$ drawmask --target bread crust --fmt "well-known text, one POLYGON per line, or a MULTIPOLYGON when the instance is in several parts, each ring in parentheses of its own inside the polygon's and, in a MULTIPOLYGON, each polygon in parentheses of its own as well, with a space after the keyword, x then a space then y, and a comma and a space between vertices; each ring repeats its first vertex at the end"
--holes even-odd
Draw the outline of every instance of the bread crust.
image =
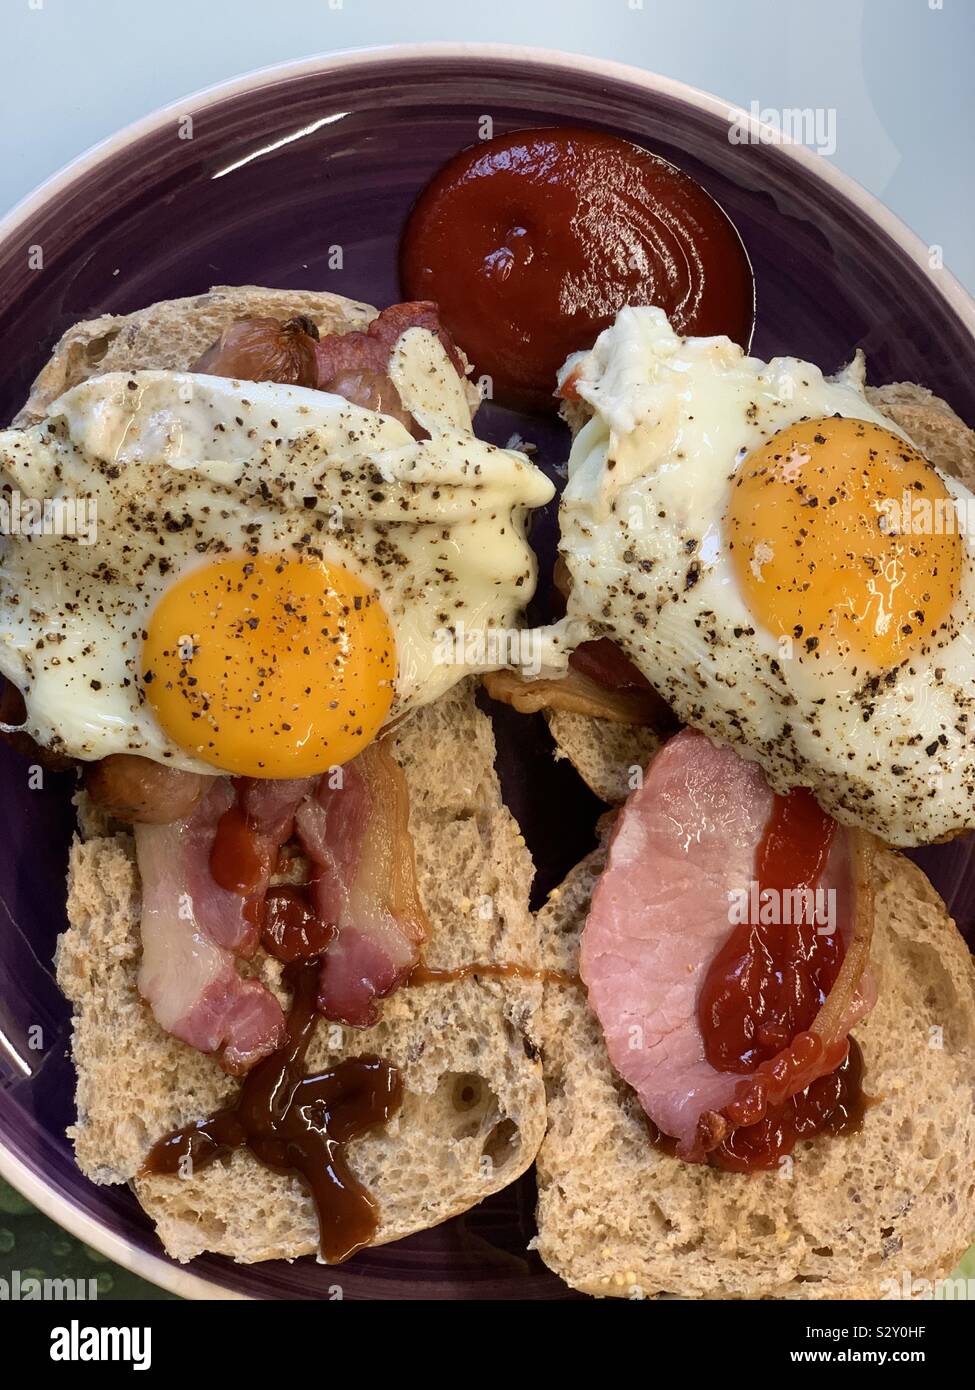
POLYGON ((16 427, 28 427, 44 417, 50 405, 66 390, 93 376, 115 371, 156 370, 186 370, 230 324, 241 318, 266 316, 284 318, 300 312, 315 321, 321 336, 365 328, 377 314, 376 308, 332 293, 244 286, 214 286, 205 294, 155 303, 127 315, 105 315, 73 325, 57 342, 50 358, 34 380, 27 401, 12 423, 16 427))

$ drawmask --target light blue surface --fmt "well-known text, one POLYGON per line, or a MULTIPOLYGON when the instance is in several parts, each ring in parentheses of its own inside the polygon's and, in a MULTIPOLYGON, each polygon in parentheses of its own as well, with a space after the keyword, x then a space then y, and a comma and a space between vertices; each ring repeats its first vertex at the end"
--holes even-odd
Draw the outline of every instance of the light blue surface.
POLYGON ((975 291, 975 166, 970 149, 975 122, 975 0, 545 0, 127 0, 0 0, 0 53, 4 56, 0 101, 0 212, 81 151, 146 112, 208 84, 278 61, 346 48, 403 41, 474 40, 541 45, 620 60, 687 81, 745 107, 816 109, 835 113, 836 163, 891 206, 930 245, 942 246, 945 263, 975 291))

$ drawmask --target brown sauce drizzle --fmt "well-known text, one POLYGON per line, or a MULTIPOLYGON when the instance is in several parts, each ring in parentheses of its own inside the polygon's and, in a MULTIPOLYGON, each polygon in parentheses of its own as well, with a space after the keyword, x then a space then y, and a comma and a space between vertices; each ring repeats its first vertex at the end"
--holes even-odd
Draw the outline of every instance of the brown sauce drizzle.
MULTIPOLYGON (((190 1175, 239 1148, 247 1147, 261 1163, 278 1174, 300 1177, 316 1205, 322 1258, 329 1263, 341 1262, 372 1241, 378 1222, 377 1202, 350 1171, 343 1147, 348 1141, 388 1121, 402 1107, 402 1078, 396 1066, 372 1054, 345 1060, 329 1071, 308 1076, 305 1066, 307 1051, 319 1020, 318 1001, 323 952, 334 937, 334 927, 318 918, 305 884, 270 887, 260 906, 261 941, 265 951, 285 964, 283 981, 293 994, 283 1045, 249 1071, 234 1102, 215 1114, 163 1137, 150 1149, 140 1175, 190 1175)), ((579 986, 579 976, 513 962, 472 963, 449 969, 417 963, 404 983, 415 985, 450 982, 478 976, 540 981, 579 986)), ((231 891, 250 892, 268 868, 261 860, 240 852, 245 825, 236 807, 223 818, 220 829, 227 841, 212 866, 216 880, 231 891)))
POLYGON ((571 986, 581 986, 579 975, 543 968, 537 969, 518 962, 476 962, 453 968, 430 967, 421 961, 411 971, 405 982, 409 987, 435 983, 448 983, 479 976, 494 978, 512 978, 571 986))
POLYGON ((315 911, 305 885, 291 886, 286 885, 270 889, 265 897, 262 930, 262 944, 268 953, 284 963, 308 959, 321 955, 337 933, 333 925, 323 922, 315 911))
POLYGON ((305 1070, 306 1054, 319 1018, 317 1002, 321 960, 315 958, 286 965, 283 981, 294 991, 283 1045, 249 1072, 234 1102, 211 1117, 178 1130, 155 1143, 142 1168, 142 1175, 177 1174, 201 1169, 234 1150, 245 1146, 271 1171, 301 1178, 310 1192, 317 1208, 322 1256, 327 1263, 341 1262, 372 1241, 378 1222, 377 1201, 351 1172, 344 1152, 347 1142, 388 1121, 402 1105, 403 1087, 400 1073, 394 1065, 372 1054, 345 1060, 326 1072, 310 1075, 305 1070))

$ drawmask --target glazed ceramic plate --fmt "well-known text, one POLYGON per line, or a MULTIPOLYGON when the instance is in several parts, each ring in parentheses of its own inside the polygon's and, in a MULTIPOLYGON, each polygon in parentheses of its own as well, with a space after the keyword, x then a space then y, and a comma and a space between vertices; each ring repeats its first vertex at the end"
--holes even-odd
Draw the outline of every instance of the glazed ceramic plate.
MULTIPOLYGON (((5 364, 0 386, 0 421, 11 419, 58 336, 77 320, 133 310, 155 300, 197 293, 219 283, 329 289, 382 306, 399 298, 396 243, 412 201, 438 165, 478 138, 481 117, 491 116, 494 132, 559 123, 585 123, 631 139, 679 164, 707 188, 737 224, 755 268, 757 291, 756 355, 795 354, 833 371, 863 346, 874 382, 905 379, 926 384, 975 422, 975 383, 971 371, 975 308, 947 272, 929 269, 927 250, 880 205, 814 155, 776 140, 731 143, 727 104, 673 82, 619 66, 555 53, 474 46, 427 46, 344 54, 271 69, 187 99, 125 131, 68 168, 0 223, 0 332, 5 364)), ((181 1269, 164 1258, 146 1219, 126 1188, 95 1188, 77 1170, 64 1132, 73 1115, 68 1010, 53 981, 51 959, 64 919, 63 877, 71 828, 71 778, 50 778, 44 793, 28 791, 22 764, 0 749, 4 832, 0 851, 0 1171, 57 1221, 119 1262, 165 1287, 192 1296, 322 1298, 339 1279, 345 1297, 560 1299, 572 1295, 526 1248, 534 1230, 531 1177, 459 1219, 400 1243, 359 1254, 337 1274, 309 1260, 244 1267, 210 1256, 181 1269), (44 1050, 30 1048, 35 1026, 43 1028, 44 1050)), ((544 894, 590 845, 597 806, 565 768, 555 768, 541 723, 500 715, 497 724, 505 789, 540 865, 536 896, 544 894)), ((975 921, 971 843, 964 840, 919 856, 964 929, 975 921)), ((502 442, 515 430, 538 443, 544 467, 564 461, 568 442, 559 425, 485 407, 478 428, 502 442)))

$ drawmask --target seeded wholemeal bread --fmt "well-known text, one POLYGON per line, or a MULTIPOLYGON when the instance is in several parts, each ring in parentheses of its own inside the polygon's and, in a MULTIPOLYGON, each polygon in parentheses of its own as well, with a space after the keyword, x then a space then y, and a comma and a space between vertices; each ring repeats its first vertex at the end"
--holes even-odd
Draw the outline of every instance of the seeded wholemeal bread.
POLYGON ((869 401, 904 430, 923 454, 945 473, 956 478, 969 488, 975 490, 975 434, 946 402, 923 386, 903 382, 887 384, 878 388, 867 387, 866 392, 869 401))
MULTIPOLYGON (((245 1151, 188 1179, 136 1176, 153 1141, 227 1103, 239 1085, 213 1061, 163 1032, 138 994, 140 888, 131 835, 105 819, 81 793, 78 798, 80 836, 70 851, 68 929, 58 943, 58 982, 74 1006, 73 1051, 78 1075, 77 1120, 71 1131, 80 1167, 96 1182, 131 1182, 170 1254, 183 1261, 209 1249, 246 1262, 311 1253, 319 1244, 314 1207, 299 1181, 274 1175, 245 1151)), ((385 1056, 404 1070, 405 1104, 388 1126, 349 1145, 351 1166, 380 1203, 379 1242, 392 1240, 467 1209, 523 1172, 533 1159, 544 1130, 544 1091, 531 1033, 542 990, 536 983, 468 979, 406 988, 383 1003, 381 1023, 365 1031, 320 1024, 308 1056, 312 1069, 370 1051, 385 1056)), ((423 958, 431 966, 448 968, 492 959, 533 962, 536 937, 527 903, 533 867, 516 824, 501 802, 490 721, 475 708, 471 681, 405 721, 394 736, 393 751, 407 778, 420 893, 432 927, 423 958)), ((124 317, 109 316, 76 326, 61 339, 16 423, 30 424, 65 390, 99 371, 186 368, 235 318, 308 314, 324 334, 362 328, 376 315, 376 309, 326 293, 218 287, 201 296, 158 304, 124 317)), ((260 953, 250 967, 282 998, 279 963, 260 953)))
MULTIPOLYGON (((244 1151, 187 1179, 135 1177, 153 1141, 227 1103, 240 1084, 211 1059, 162 1032, 137 992, 140 893, 131 837, 121 832, 77 841, 71 851, 68 910, 71 925, 59 942, 57 979, 74 1006, 73 1051, 78 1074, 78 1118, 71 1131, 79 1164, 96 1182, 135 1181, 135 1189, 170 1254, 184 1261, 207 1249, 245 1261, 302 1255, 318 1248, 313 1204, 298 1181, 275 1175, 244 1151)), ((321 1023, 309 1054, 309 1067, 318 1070, 344 1057, 375 1051, 402 1067, 407 1099, 389 1127, 350 1144, 351 1167, 380 1201, 379 1242, 392 1240, 466 1209, 514 1179, 530 1165, 544 1130, 544 1094, 531 1036, 541 988, 536 984, 471 979, 404 988, 383 1003, 381 1023, 365 1031, 321 1023)), ((535 930, 526 908, 532 868, 524 842, 502 802, 493 767, 493 734, 467 683, 418 713, 395 733, 393 751, 409 782, 419 887, 432 929, 423 957, 431 966, 450 967, 472 961, 533 959, 535 930)), ((280 965, 260 952, 253 969, 280 995, 280 965)))
POLYGON ((596 795, 609 804, 622 804, 634 788, 634 771, 644 769, 662 744, 662 736, 653 729, 633 724, 624 724, 566 710, 548 709, 545 716, 556 746, 555 758, 568 758, 577 772, 596 795))
MULTIPOLYGON (((877 921, 871 962, 880 986, 880 1002, 855 1032, 865 1057, 864 1090, 872 1097, 860 1134, 800 1144, 791 1164, 772 1174, 737 1175, 680 1162, 652 1146, 639 1100, 612 1070, 597 1020, 580 989, 546 984, 542 1013, 542 1040, 548 1104, 548 1131, 539 1154, 538 1249, 546 1263, 570 1285, 595 1295, 637 1298, 668 1294, 696 1298, 879 1298, 903 1287, 905 1279, 945 1277, 975 1234, 975 970, 965 944, 921 870, 897 854, 883 853, 877 869, 877 921)), ((553 970, 576 971, 579 937, 604 851, 597 851, 579 865, 538 914, 543 962, 553 970)))

